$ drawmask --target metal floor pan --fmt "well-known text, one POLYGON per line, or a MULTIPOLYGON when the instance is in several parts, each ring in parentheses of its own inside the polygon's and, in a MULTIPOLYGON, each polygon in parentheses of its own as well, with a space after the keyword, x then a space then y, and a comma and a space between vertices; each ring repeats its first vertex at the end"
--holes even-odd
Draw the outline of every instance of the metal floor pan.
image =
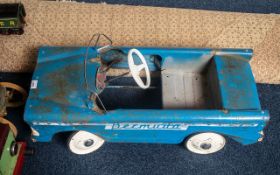
POLYGON ((210 94, 210 89, 208 85, 206 77, 202 74, 198 73, 178 72, 170 72, 162 71, 162 84, 163 104, 163 108, 168 109, 207 109, 212 108, 211 104, 212 100, 210 94))

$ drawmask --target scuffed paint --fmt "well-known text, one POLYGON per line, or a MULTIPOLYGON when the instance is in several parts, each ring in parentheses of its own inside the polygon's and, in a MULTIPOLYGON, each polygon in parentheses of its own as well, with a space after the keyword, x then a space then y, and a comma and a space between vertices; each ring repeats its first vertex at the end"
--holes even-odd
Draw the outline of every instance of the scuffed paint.
POLYGON ((40 136, 40 133, 32 127, 31 128, 31 135, 34 136, 38 136, 36 137, 40 136))
POLYGON ((137 128, 141 129, 141 127, 139 126, 149 125, 150 128, 157 129, 165 129, 163 128, 170 129, 180 128, 182 127, 184 129, 177 129, 179 130, 183 130, 188 126, 196 126, 215 127, 256 127, 260 124, 256 123, 250 124, 239 123, 241 124, 218 123, 214 124, 196 123, 85 123, 77 123, 51 122, 32 122, 33 125, 52 126, 105 126, 105 129, 136 129, 137 131, 137 128), (155 126, 158 125, 158 127, 155 126), (162 125, 163 127, 160 126, 162 125), (126 126, 128 127, 123 127, 126 126))
MULTIPOLYGON (((179 67, 183 69, 199 70, 199 67, 194 68, 190 63, 186 68, 185 63, 195 62, 197 58, 206 65, 208 60, 215 61, 217 70, 219 85, 222 89, 221 96, 223 106, 216 109, 191 110, 141 109, 120 109, 109 111, 103 114, 98 113, 91 108, 95 106, 88 105, 90 92, 85 87, 83 58, 86 48, 82 47, 63 48, 61 47, 41 47, 37 66, 33 76, 33 80, 38 80, 37 89, 31 89, 25 109, 25 120, 37 133, 34 132, 37 141, 50 141, 53 136, 59 132, 79 130, 84 130, 98 135, 106 141, 113 142, 169 143, 179 143, 185 139, 188 135, 199 132, 206 132, 210 131, 226 135, 244 144, 249 144, 257 142, 260 137, 259 131, 263 130, 269 119, 269 115, 267 111, 261 110, 254 81, 248 61, 252 55, 251 50, 237 49, 222 49, 218 50, 208 49, 180 48, 175 49, 157 48, 138 48, 147 59, 150 70, 156 70, 153 59, 150 59, 154 54, 162 58, 161 66, 164 68, 179 67), (242 85, 242 77, 246 82, 242 85), (249 95, 244 91, 250 91, 249 95), (230 62, 227 60, 236 60, 230 62), (240 89, 242 92, 238 93, 240 89)), ((87 70, 89 86, 90 90, 96 90, 95 84, 96 72, 99 67, 99 63, 89 61, 87 65, 87 70)), ((89 58, 96 58, 96 48, 89 49, 89 58)), ((121 48, 125 54, 131 48, 121 48)), ((126 60, 124 60, 122 69, 127 67, 126 60)))

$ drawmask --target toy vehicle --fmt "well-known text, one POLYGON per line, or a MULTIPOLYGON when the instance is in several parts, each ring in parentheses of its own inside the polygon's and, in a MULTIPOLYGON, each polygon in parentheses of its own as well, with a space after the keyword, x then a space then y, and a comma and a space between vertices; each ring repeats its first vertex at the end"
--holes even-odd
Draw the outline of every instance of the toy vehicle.
POLYGON ((26 148, 26 143, 24 142, 16 142, 13 134, 12 130, 9 129, 9 125, 5 125, 0 122, 0 174, 7 175, 20 175, 23 164, 24 159, 24 155, 26 148))
POLYGON ((68 146, 73 153, 80 154, 90 153, 100 148, 105 141, 112 142, 157 143, 177 144, 183 142, 186 148, 195 153, 202 154, 214 153, 222 149, 226 143, 225 136, 245 145, 261 141, 263 137, 263 130, 269 119, 268 111, 262 110, 260 104, 254 79, 249 63, 253 51, 249 49, 206 49, 184 48, 131 48, 125 47, 121 48, 79 47, 40 47, 37 65, 33 75, 30 92, 25 109, 25 121, 31 126, 34 140, 42 142, 51 141, 53 136, 58 133, 69 131, 73 132, 69 139, 68 146))
POLYGON ((20 35, 24 33, 24 29, 25 22, 24 18, 26 15, 26 13, 23 4, 19 3, 14 3, 12 4, 0 4, 0 34, 8 35, 11 34, 16 34, 20 35))
POLYGON ((27 93, 23 88, 16 84, 8 82, 0 82, 0 124, 4 124, 9 126, 10 129, 14 134, 15 137, 17 134, 17 130, 14 124, 5 118, 5 117, 7 114, 7 108, 13 108, 21 106, 25 103, 27 97, 27 93))
POLYGON ((17 175, 21 174, 21 170, 23 165, 24 155, 27 151, 26 142, 18 142, 14 139, 17 135, 17 130, 14 124, 4 117, 7 115, 7 108, 12 107, 18 107, 24 104, 25 100, 26 100, 27 94, 23 88, 15 84, 7 82, 0 82, 0 175, 17 175))

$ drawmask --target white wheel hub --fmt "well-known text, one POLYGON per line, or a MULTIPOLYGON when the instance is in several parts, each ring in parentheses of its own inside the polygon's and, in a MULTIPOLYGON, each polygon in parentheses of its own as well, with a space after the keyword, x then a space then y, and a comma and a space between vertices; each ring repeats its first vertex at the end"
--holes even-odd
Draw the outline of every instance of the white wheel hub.
POLYGON ((103 145, 104 141, 103 139, 98 136, 88 132, 84 131, 79 131, 70 136, 68 145, 71 152, 75 153, 76 154, 87 154, 95 151, 103 145))
POLYGON ((224 137, 222 135, 214 133, 209 132, 207 133, 202 133, 194 135, 188 139, 185 143, 185 147, 192 152, 199 154, 210 154, 218 151, 222 149, 225 145, 226 141, 224 137))

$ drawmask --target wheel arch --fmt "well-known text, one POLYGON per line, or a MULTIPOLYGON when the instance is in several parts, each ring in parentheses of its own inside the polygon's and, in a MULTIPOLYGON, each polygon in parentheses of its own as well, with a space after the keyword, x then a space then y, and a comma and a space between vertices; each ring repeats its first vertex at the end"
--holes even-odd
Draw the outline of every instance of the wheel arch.
POLYGON ((89 130, 85 130, 73 129, 72 130, 68 129, 70 130, 65 130, 54 133, 51 138, 51 141, 56 141, 60 139, 64 139, 66 140, 73 134, 79 131, 85 131, 93 134, 101 138, 106 141, 106 139, 101 135, 97 133, 93 132, 89 130))
POLYGON ((256 128, 252 129, 244 130, 244 127, 243 129, 239 129, 233 130, 230 128, 227 129, 223 128, 215 128, 211 129, 206 129, 198 131, 199 130, 194 130, 189 133, 183 138, 182 143, 184 143, 187 139, 196 134, 207 132, 211 132, 222 135, 223 136, 227 139, 226 140, 230 139, 235 141, 243 145, 253 144, 254 143, 258 142, 259 139, 263 137, 263 132, 259 131, 260 132, 256 131, 256 128))

